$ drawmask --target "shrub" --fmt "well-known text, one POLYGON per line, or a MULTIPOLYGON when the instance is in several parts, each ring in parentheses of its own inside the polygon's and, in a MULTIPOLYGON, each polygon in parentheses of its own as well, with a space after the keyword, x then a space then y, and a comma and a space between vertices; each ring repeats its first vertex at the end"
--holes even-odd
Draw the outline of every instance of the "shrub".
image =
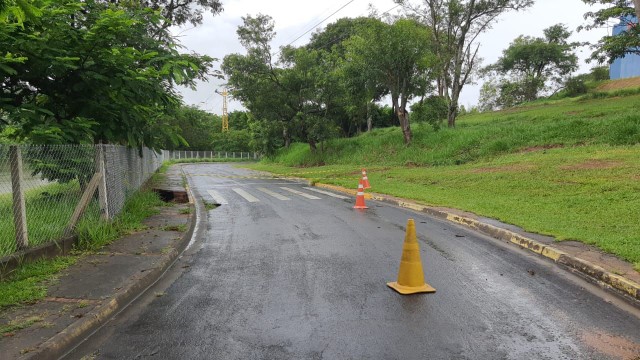
POLYGON ((568 97, 573 97, 585 94, 588 92, 588 87, 586 83, 588 77, 591 77, 587 74, 582 74, 568 79, 565 84, 565 92, 568 97))

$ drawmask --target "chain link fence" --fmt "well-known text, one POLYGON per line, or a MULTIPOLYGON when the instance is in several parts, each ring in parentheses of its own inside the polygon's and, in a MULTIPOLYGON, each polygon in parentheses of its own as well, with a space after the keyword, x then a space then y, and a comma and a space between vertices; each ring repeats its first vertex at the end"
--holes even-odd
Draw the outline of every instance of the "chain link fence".
POLYGON ((167 151, 156 152, 147 148, 135 149, 113 145, 0 145, 0 257, 25 249, 58 240, 70 234, 81 217, 100 217, 112 219, 120 213, 127 198, 144 184, 169 156, 167 151))

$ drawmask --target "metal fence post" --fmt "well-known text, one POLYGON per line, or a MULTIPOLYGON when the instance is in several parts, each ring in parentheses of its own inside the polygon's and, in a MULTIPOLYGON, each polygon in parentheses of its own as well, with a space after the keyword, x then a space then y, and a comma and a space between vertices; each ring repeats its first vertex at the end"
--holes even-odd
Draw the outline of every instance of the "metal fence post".
POLYGON ((100 211, 102 219, 106 220, 110 219, 108 202, 107 185, 107 178, 105 172, 104 152, 104 148, 102 144, 98 144, 96 154, 97 161, 96 162, 97 172, 101 174, 101 179, 100 183, 98 187, 100 211))
POLYGON ((13 214, 15 230, 16 244, 17 249, 20 250, 24 249, 28 247, 28 237, 26 213, 26 207, 24 193, 22 186, 23 178, 23 165, 20 147, 14 145, 9 147, 9 159, 11 171, 11 176, 13 203, 13 214))

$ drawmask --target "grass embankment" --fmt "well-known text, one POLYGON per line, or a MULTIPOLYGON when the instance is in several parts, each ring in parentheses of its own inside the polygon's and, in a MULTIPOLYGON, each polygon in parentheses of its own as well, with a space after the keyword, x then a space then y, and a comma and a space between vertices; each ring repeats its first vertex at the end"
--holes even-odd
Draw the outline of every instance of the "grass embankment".
POLYGON ((101 221, 97 215, 97 205, 91 205, 96 209, 93 214, 87 214, 79 223, 77 228, 79 242, 74 255, 48 260, 42 260, 22 265, 7 278, 0 281, 0 310, 7 307, 25 303, 32 303, 45 297, 48 285, 55 280, 57 274, 62 270, 73 264, 82 256, 107 244, 124 235, 145 228, 141 221, 158 212, 157 207, 166 205, 155 193, 149 190, 143 190, 134 194, 126 201, 123 211, 111 222, 101 221))
POLYGON ((297 144, 271 161, 251 166, 253 168, 314 179, 318 181, 356 188, 360 167, 367 168, 373 191, 416 200, 427 204, 462 209, 517 225, 529 231, 551 235, 561 240, 576 240, 591 244, 631 262, 640 270, 640 144, 640 96, 586 100, 548 101, 499 112, 460 117, 457 129, 446 129, 436 132, 426 126, 415 126, 413 145, 403 146, 401 132, 396 128, 380 129, 356 138, 335 140, 326 144, 327 152, 319 155, 310 153, 307 146, 297 144), (315 168, 307 168, 318 164, 332 164, 315 168))

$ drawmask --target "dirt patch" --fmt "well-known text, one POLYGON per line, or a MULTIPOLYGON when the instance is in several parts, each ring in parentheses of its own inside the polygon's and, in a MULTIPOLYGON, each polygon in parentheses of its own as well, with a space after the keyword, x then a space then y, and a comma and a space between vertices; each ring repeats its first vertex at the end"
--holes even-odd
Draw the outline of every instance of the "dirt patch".
POLYGON ((619 167, 623 165, 623 162, 612 160, 599 160, 593 159, 582 163, 565 166, 561 167, 562 170, 583 170, 604 169, 609 169, 619 167))
MULTIPOLYGON (((365 169, 367 172, 368 177, 370 172, 374 172, 379 174, 387 171, 393 169, 390 167, 384 167, 380 168, 377 168, 371 171, 365 169)), ((362 175, 362 171, 360 170, 356 170, 358 171, 353 171, 348 173, 347 175, 362 175)))
POLYGON ((508 172, 527 171, 532 170, 537 168, 536 166, 528 164, 513 164, 509 165, 494 167, 486 167, 473 169, 469 172, 473 173, 489 173, 508 172))
POLYGON ((640 77, 635 77, 633 78, 621 79, 610 81, 598 86, 596 90, 601 91, 608 91, 622 89, 631 88, 635 88, 640 87, 640 77))
POLYGON ((409 161, 405 163, 405 167, 408 168, 414 168, 421 167, 421 165, 417 163, 412 161, 409 161))
POLYGON ((590 347, 605 355, 615 358, 630 360, 635 360, 640 358, 640 345, 622 337, 599 332, 586 331, 582 335, 583 341, 590 347))
POLYGON ((561 144, 546 144, 548 145, 536 146, 528 147, 521 150, 520 153, 526 153, 540 151, 551 149, 559 148, 563 148, 565 146, 561 144))
POLYGON ((566 112, 565 115, 576 115, 580 114, 584 112, 583 110, 577 110, 579 111, 574 111, 566 112))

